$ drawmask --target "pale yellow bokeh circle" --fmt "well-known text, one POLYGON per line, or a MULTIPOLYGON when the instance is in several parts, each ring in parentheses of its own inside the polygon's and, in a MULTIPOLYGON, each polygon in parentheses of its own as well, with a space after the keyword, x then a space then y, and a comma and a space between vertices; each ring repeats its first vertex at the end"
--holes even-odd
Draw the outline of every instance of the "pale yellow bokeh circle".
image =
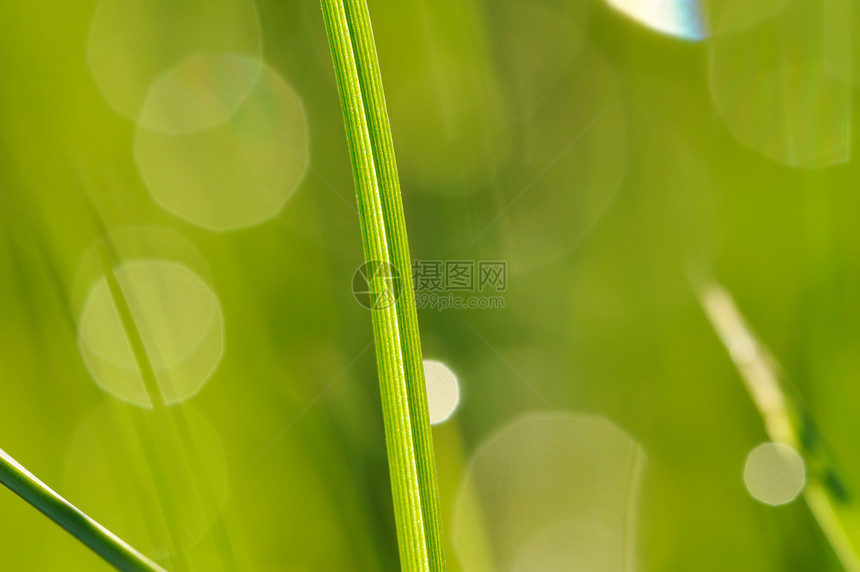
MULTIPOLYGON (((253 87, 234 112, 224 121, 208 129, 178 135, 139 126, 134 140, 134 155, 143 180, 156 202, 166 210, 188 222, 215 231, 225 231, 256 225, 276 215, 300 183, 308 167, 308 134, 304 107, 299 96, 281 75, 269 66, 259 63, 261 70, 253 87)), ((245 66, 246 72, 258 64, 249 59, 245 66)), ((177 71, 178 77, 191 72, 177 71)))
POLYGON ((794 500, 803 489, 805 482, 805 465, 802 458, 795 449, 786 444, 769 442, 761 444, 751 451, 747 459, 744 471, 744 479, 747 489, 751 496, 766 504, 775 505, 786 504, 794 500))
POLYGON ((851 32, 839 18, 833 18, 826 2, 788 2, 784 9, 745 28, 750 16, 748 7, 758 3, 745 0, 728 0, 715 23, 715 36, 709 44, 709 83, 714 106, 728 129, 739 143, 772 160, 788 167, 810 169, 842 164, 850 160, 856 123, 850 74, 851 64, 847 47, 851 32), (847 49, 835 51, 841 56, 836 58, 830 46, 844 44, 847 49), (821 25, 809 26, 810 22, 821 21, 821 25))
POLYGON ((424 360, 423 364, 428 402, 430 424, 437 424, 446 421, 456 410, 460 397, 458 380, 456 376, 446 364, 436 360, 424 360))
POLYGON ((638 493, 645 471, 645 454, 637 442, 607 419, 592 415, 561 412, 536 412, 522 415, 494 433, 477 448, 470 461, 455 505, 451 536, 464 570, 563 571, 622 570, 625 562, 633 562, 637 559, 636 529, 638 510, 638 493))
POLYGON ((171 404, 182 401, 196 394, 216 369, 223 352, 223 321, 219 300, 210 287, 195 273, 180 263, 162 260, 146 259, 122 263, 113 270, 117 292, 105 275, 97 280, 90 291, 83 308, 79 326, 79 346, 88 369, 98 385, 123 400, 148 407, 158 403, 171 404), (150 395, 156 387, 159 394, 150 395))
POLYGON ((262 62, 257 58, 228 53, 213 55, 193 55, 183 60, 154 81, 149 90, 138 122, 147 128, 175 135, 188 134, 217 125, 228 119, 251 92, 262 68, 262 62))
POLYGON ((112 108, 122 115, 154 129, 178 132, 199 130, 219 123, 240 103, 256 79, 255 70, 242 69, 242 65, 221 56, 230 53, 254 57, 261 55, 261 35, 257 12, 252 0, 101 0, 95 10, 91 24, 87 56, 96 83, 112 108), (206 103, 187 96, 205 94, 206 103), (181 77, 164 78, 172 70, 181 77), (148 113, 142 113, 146 101, 149 108, 148 113), (151 87, 160 82, 161 86, 153 92, 151 87))

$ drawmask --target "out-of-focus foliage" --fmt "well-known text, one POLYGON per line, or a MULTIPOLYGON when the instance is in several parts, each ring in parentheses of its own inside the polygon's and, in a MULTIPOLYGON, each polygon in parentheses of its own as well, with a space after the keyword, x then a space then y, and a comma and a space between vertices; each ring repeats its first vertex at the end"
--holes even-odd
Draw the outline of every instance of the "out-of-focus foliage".
MULTIPOLYGON (((840 565, 802 498, 781 506, 764 505, 749 494, 744 479, 747 456, 769 436, 738 375, 704 315, 688 278, 689 266, 705 260, 794 382, 850 493, 860 491, 856 405, 860 399, 860 241, 856 149, 856 6, 848 0, 653 2, 582 0, 370 1, 401 174, 413 258, 426 261, 507 261, 504 309, 419 309, 425 356, 449 367, 459 386, 458 408, 434 430, 450 569, 496 561, 498 546, 517 571, 560 565, 550 549, 578 530, 580 516, 520 508, 572 470, 583 489, 612 457, 576 450, 584 465, 578 474, 559 422, 597 418, 647 457, 635 498, 580 490, 567 496, 623 504, 635 522, 634 557, 624 561, 637 570, 840 570, 840 565), (528 474, 507 499, 492 488, 489 466, 504 484, 528 474), (534 419, 553 420, 553 433, 543 441, 534 419), (516 464, 537 457, 545 471, 528 471, 516 464), (509 510, 488 527, 474 524, 509 510)), ((0 9, 0 294, 0 447, 110 529, 164 564, 188 561, 193 569, 298 570, 395 570, 397 554, 369 313, 354 299, 350 286, 362 256, 350 165, 335 82, 317 1, 232 0, 214 11, 207 2, 113 1, 1 1, 0 9), (110 315, 98 251, 107 252, 117 276, 133 283, 125 314, 110 315), (170 386, 183 389, 150 411, 132 396, 170 386), (152 356, 153 372, 135 371, 134 349, 152 356)), ((12 570, 99 569, 101 561, 13 495, 0 490, 0 568, 12 570)), ((617 562, 607 539, 581 562, 617 562)), ((627 465, 617 481, 631 483, 627 465)))

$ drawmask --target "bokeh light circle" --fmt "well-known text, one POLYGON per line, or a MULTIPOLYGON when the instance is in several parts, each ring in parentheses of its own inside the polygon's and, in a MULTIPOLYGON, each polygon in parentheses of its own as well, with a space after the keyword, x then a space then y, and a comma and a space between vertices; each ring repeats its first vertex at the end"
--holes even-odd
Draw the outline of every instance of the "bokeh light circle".
POLYGON ((179 135, 174 135, 139 126, 135 137, 134 153, 142 178, 153 197, 163 208, 186 221, 211 230, 224 231, 255 225, 276 215, 304 177, 308 164, 308 134, 304 107, 298 95, 280 74, 270 67, 261 64, 262 68, 252 89, 232 115, 220 124, 205 130, 179 135))
POLYGON ((742 27, 748 19, 746 0, 729 0, 716 24, 717 33, 709 45, 709 70, 711 94, 716 108, 729 131, 739 142, 774 161, 790 167, 809 169, 841 164, 850 160, 854 126, 851 85, 822 48, 848 32, 832 24, 810 26, 810 22, 826 22, 824 2, 792 2, 783 11, 752 26, 742 27))
POLYGON ((223 352, 223 320, 219 300, 210 287, 195 273, 182 264, 170 261, 146 259, 124 262, 113 269, 115 282, 103 276, 94 284, 84 305, 79 326, 79 346, 90 373, 99 386, 123 400, 148 407, 162 401, 168 405, 185 400, 198 392, 217 368, 223 352), (160 395, 150 395, 151 385, 145 376, 154 376, 160 395), (119 292, 112 288, 112 282, 119 286, 119 292))
POLYGON ((606 418, 584 414, 541 412, 522 415, 487 438, 473 454, 455 505, 452 538, 463 568, 467 570, 568 571, 623 570, 623 562, 635 562, 637 551, 635 533, 638 510, 638 493, 645 471, 645 455, 642 446, 606 418))
POLYGON ((255 57, 261 54, 261 36, 257 12, 252 0, 220 0, 214 3, 203 0, 100 0, 91 23, 87 54, 90 66, 97 84, 110 105, 121 115, 155 129, 164 129, 170 132, 192 131, 212 126, 225 118, 225 111, 238 105, 257 77, 227 59, 219 58, 221 54, 238 54, 255 57), (202 105, 186 98, 193 93, 205 93, 210 102, 202 105), (165 81, 163 76, 172 70, 174 77, 165 81), (151 87, 160 81, 161 87, 153 92, 151 87), (142 114, 145 101, 150 110, 142 114), (174 70, 184 65, 184 73, 174 70))
POLYGON ((262 68, 262 63, 258 58, 229 54, 195 55, 185 59, 154 81, 148 92, 140 117, 140 123, 148 128, 174 135, 187 134, 217 125, 229 118, 250 92, 262 68))
POLYGON ((770 442, 761 444, 751 451, 747 458, 744 470, 744 481, 751 496, 766 504, 775 505, 787 504, 794 500, 803 489, 805 482, 805 465, 803 459, 796 450, 787 444, 770 442))
POLYGON ((424 360, 423 365, 428 403, 430 424, 437 424, 446 421, 455 411, 460 400, 459 384, 456 376, 446 364, 436 360, 424 360))

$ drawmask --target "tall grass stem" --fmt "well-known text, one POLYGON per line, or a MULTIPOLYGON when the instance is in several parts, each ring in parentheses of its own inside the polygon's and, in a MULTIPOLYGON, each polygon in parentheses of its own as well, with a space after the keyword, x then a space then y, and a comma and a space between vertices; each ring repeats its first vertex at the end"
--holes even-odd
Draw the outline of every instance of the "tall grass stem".
POLYGON ((390 276, 382 272, 370 276, 370 289, 378 301, 393 300, 391 304, 374 304, 372 318, 401 565, 405 571, 446 570, 434 452, 429 419, 421 350, 411 274, 411 262, 393 144, 369 13, 365 0, 322 0, 321 4, 339 90, 356 188, 365 259, 387 268, 393 267, 400 280, 399 292, 395 291, 390 276))

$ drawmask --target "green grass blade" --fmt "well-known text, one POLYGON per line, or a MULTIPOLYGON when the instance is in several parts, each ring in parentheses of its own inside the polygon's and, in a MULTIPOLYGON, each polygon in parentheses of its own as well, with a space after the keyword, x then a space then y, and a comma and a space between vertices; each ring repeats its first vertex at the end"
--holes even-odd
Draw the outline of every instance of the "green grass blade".
POLYGON ((807 474, 804 497, 818 523, 846 570, 853 572, 860 572, 860 509, 849 494, 830 454, 794 387, 789 383, 768 350, 755 336, 729 293, 715 282, 699 285, 698 292, 703 309, 742 377, 749 393, 763 419, 766 431, 772 440, 788 444, 797 450, 804 459, 807 474))
MULTIPOLYGON (((365 0, 321 0, 322 7, 341 99, 356 186, 365 257, 369 261, 381 261, 395 267, 401 278, 401 293, 395 304, 375 309, 372 316, 381 391, 401 563, 404 570, 446 570, 434 454, 428 413, 419 334, 411 278, 411 264, 393 145, 369 15, 365 0)), ((391 287, 385 277, 374 276, 370 285, 373 292, 390 292, 391 287)))
POLYGON ((0 448, 0 482, 63 528, 117 569, 125 571, 165 571, 161 567, 143 555, 67 501, 43 483, 0 448))
POLYGON ((397 301, 397 311, 400 327, 400 336, 408 385, 410 413, 414 421, 412 427, 415 444, 429 553, 438 555, 441 568, 433 569, 444 569, 444 542, 441 532, 441 522, 432 435, 430 430, 422 356, 416 308, 414 302, 410 255, 398 173, 379 67, 369 14, 364 0, 347 0, 346 5, 348 18, 353 24, 356 54, 359 59, 359 78, 365 98, 365 108, 368 119, 378 181, 383 191, 381 195, 385 225, 388 235, 392 263, 398 270, 405 285, 402 294, 397 301))

